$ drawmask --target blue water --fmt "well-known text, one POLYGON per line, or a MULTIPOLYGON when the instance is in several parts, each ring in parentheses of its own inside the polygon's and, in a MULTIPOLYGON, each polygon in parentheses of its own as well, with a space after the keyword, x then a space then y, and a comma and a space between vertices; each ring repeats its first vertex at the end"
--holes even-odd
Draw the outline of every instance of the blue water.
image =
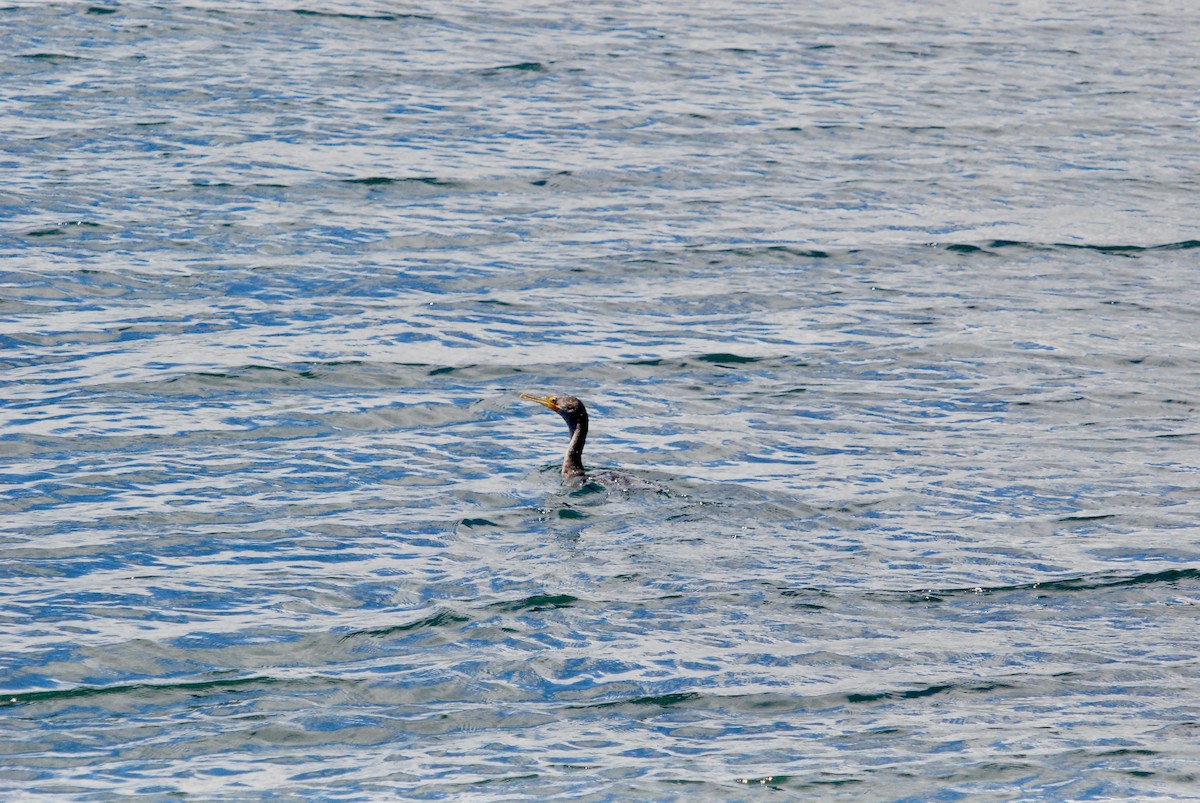
POLYGON ((0 458, 0 756, 0 789, 8 799, 585 800, 1061 800, 1198 797, 1200 537, 1200 292, 1196 282, 1200 10, 1171 2, 950 3, 434 4, 198 0, 190 3, 24 3, 0 9, 0 458), (623 493, 559 486, 566 426, 519 393, 575 393, 592 411, 588 466, 627 471, 664 489, 623 493))

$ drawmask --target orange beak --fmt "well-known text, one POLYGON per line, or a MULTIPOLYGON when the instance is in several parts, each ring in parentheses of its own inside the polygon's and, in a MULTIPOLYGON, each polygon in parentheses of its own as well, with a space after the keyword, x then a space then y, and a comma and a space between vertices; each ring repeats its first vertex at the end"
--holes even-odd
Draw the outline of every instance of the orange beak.
POLYGON ((555 401, 555 398, 550 396, 541 397, 532 395, 527 393, 521 393, 520 398, 540 404, 556 412, 560 412, 560 409, 555 401))

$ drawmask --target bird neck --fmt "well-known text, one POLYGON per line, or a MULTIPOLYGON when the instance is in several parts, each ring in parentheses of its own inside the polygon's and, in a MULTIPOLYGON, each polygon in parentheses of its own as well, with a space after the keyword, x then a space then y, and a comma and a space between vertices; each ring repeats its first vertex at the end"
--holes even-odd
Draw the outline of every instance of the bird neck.
POLYGON ((570 428, 570 438, 562 468, 563 477, 573 477, 585 475, 582 460, 582 456, 588 431, 588 420, 585 413, 573 422, 569 422, 570 428))

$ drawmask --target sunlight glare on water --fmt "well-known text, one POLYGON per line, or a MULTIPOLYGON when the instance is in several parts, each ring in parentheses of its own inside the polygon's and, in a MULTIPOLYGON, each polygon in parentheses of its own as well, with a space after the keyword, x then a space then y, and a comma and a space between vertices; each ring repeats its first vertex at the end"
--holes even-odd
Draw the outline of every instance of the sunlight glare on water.
POLYGON ((854 3, 809 9, 769 3, 539 5, 243 2, 20 4, 1 9, 5 178, 0 194, 0 323, 4 684, 0 688, 1 790, 62 798, 726 800, 770 791, 823 800, 1194 798, 1200 667, 1193 648, 1200 577, 1197 393, 1200 365, 1195 229, 1198 13, 1165 2, 1016 4, 854 3), (649 480, 653 491, 562 487, 563 420, 519 394, 577 394, 592 414, 585 464, 649 480))

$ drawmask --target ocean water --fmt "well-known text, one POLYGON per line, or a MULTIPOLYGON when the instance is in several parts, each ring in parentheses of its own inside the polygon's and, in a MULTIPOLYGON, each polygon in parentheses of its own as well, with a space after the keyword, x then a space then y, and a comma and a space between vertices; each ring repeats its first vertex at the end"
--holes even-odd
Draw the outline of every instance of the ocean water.
POLYGON ((23 2, 0 8, 0 639, 0 789, 6 799, 383 800, 1083 800, 1200 798, 1200 527, 1200 292, 1198 284, 1200 9, 1174 2, 518 3, 514 2, 23 2), (624 493, 559 485, 564 423, 518 394, 578 394, 592 411, 588 466, 628 471, 662 488, 624 493))

